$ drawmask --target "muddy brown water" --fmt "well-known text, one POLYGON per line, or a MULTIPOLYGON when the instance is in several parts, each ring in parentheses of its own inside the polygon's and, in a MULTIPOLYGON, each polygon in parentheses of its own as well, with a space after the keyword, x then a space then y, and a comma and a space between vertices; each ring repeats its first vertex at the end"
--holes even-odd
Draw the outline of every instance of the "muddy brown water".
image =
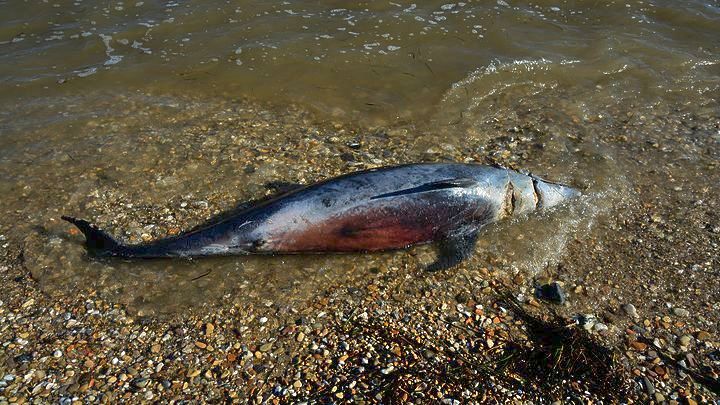
MULTIPOLYGON (((376 272, 393 271, 403 276, 418 275, 420 266, 433 258, 430 247, 375 255, 326 255, 128 262, 91 260, 59 217, 63 213, 88 218, 122 238, 136 241, 187 229, 237 203, 271 193, 263 184, 274 181, 308 183, 362 168, 418 161, 497 162, 584 188, 585 197, 559 209, 491 226, 484 234, 468 271, 488 265, 489 258, 504 263, 507 270, 532 276, 567 261, 567 244, 605 237, 608 227, 617 229, 616 212, 656 207, 660 217, 699 206, 706 219, 680 224, 717 243, 718 127, 720 83, 720 7, 717 2, 692 1, 370 2, 351 6, 337 2, 50 1, 38 3, 0 2, 0 200, 2 239, 24 248, 25 264, 46 292, 65 296, 84 288, 148 313, 171 312, 205 303, 221 304, 228 300, 298 303, 331 286, 349 285, 376 272)), ((718 249, 698 253, 667 272, 696 267, 717 272, 718 249)))

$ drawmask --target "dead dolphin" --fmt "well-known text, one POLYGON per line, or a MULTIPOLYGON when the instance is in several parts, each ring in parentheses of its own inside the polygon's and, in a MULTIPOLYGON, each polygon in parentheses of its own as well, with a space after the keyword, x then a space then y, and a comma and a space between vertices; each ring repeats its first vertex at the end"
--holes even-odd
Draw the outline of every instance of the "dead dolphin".
POLYGON ((500 167, 453 163, 445 164, 424 163, 371 169, 341 176, 301 188, 260 203, 212 225, 189 231, 177 236, 134 245, 122 244, 87 221, 65 216, 61 217, 75 225, 85 234, 87 248, 96 255, 135 258, 190 257, 216 255, 324 252, 364 252, 400 249, 418 244, 438 242, 439 258, 427 269, 436 270, 451 267, 461 262, 473 252, 479 229, 488 224, 509 217, 556 205, 580 194, 576 189, 500 167))

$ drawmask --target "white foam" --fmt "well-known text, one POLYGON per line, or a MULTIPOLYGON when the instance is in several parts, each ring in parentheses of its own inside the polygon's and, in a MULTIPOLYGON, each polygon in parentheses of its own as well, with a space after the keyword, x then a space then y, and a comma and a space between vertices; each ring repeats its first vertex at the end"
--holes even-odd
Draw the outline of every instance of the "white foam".
POLYGON ((119 55, 113 55, 114 49, 110 44, 112 37, 108 35, 103 34, 99 34, 105 46, 106 50, 106 54, 108 58, 104 63, 105 66, 109 66, 114 65, 122 61, 123 56, 119 55))

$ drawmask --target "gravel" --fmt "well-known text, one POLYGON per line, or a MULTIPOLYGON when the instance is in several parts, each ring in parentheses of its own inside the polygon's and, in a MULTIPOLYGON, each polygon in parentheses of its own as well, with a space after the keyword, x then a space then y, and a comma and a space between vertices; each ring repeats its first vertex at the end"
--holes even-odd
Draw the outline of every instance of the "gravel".
MULTIPOLYGON (((720 121, 715 113, 658 106, 644 118, 590 121, 580 131, 566 113, 575 106, 507 104, 500 98, 498 108, 507 118, 488 118, 465 143, 432 149, 412 142, 413 127, 366 128, 317 120, 292 106, 280 111, 247 102, 213 105, 187 103, 187 113, 175 112, 160 125, 147 121, 162 116, 159 106, 126 112, 123 119, 97 118, 84 129, 91 145, 84 167, 65 159, 27 166, 12 188, 19 201, 3 201, 0 289, 0 402, 21 403, 234 401, 246 403, 409 402, 552 402, 571 397, 587 402, 648 402, 660 398, 685 403, 706 403, 719 400, 709 387, 720 371, 718 264, 717 201, 716 147, 709 143, 720 121), (187 261, 129 262, 89 259, 71 231, 56 219, 61 212, 83 214, 129 241, 173 235, 235 205, 237 201, 271 194, 264 184, 271 181, 310 182, 358 169, 429 158, 545 168, 560 181, 574 161, 573 173, 606 173, 586 177, 588 204, 496 226, 482 235, 475 257, 456 269, 429 275, 421 269, 435 254, 429 247, 379 254, 210 259, 187 261), (570 287, 571 299, 559 306, 533 298, 534 285, 547 285, 560 296, 559 282, 570 287), (635 168, 615 177, 611 171, 618 161, 635 168), (595 151, 617 153, 609 163, 595 151), (605 212, 592 210, 609 198, 605 212), (585 133, 595 134, 591 141, 582 141, 585 133)), ((71 145, 53 144, 51 156, 69 154, 71 145)), ((629 117, 626 111, 612 111, 606 117, 629 117)))

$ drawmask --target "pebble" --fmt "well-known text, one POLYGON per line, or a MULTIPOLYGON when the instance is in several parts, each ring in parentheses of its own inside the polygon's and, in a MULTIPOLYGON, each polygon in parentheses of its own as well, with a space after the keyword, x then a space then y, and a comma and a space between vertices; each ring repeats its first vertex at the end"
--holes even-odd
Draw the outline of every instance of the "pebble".
POLYGON ((689 366, 693 368, 696 367, 696 364, 694 355, 691 353, 687 353, 686 355, 686 359, 689 366))
POLYGON ((59 358, 63 356, 63 354, 61 350, 55 350, 53 354, 53 355, 55 358, 59 358))
POLYGON ((679 338, 679 342, 681 346, 688 346, 691 342, 692 338, 688 335, 684 335, 679 338))
POLYGON ((391 373, 395 370, 395 367, 392 365, 389 366, 385 368, 381 369, 381 373, 385 375, 387 375, 391 373))
POLYGON ((676 307, 677 308, 673 308, 673 314, 679 317, 685 317, 689 316, 689 311, 685 309, 676 307))
POLYGON ((709 340, 711 336, 710 333, 709 333, 705 331, 699 331, 698 333, 697 331, 696 337, 698 340, 705 341, 709 340))
POLYGON ((623 304, 623 309, 627 315, 628 315, 633 318, 639 318, 639 315, 634 305, 629 303, 624 305, 623 304))
POLYGON ((554 282, 550 284, 545 284, 536 289, 536 296, 541 299, 542 299, 562 305, 566 302, 566 295, 560 286, 557 282, 554 282))
POLYGON ((25 363, 29 362, 33 360, 33 354, 31 353, 24 353, 19 355, 14 358, 14 361, 18 363, 25 363))
POLYGON ((271 350, 273 346, 273 344, 271 341, 270 343, 266 343, 260 346, 259 351, 265 353, 263 352, 267 352, 271 350))
POLYGON ((631 341, 630 344, 635 350, 639 351, 643 351, 647 348, 647 344, 637 341, 631 341))
POLYGON ((651 396, 655 393, 655 388, 653 384, 649 378, 644 376, 642 378, 644 387, 645 387, 647 394, 651 396))
POLYGON ((590 314, 580 314, 574 318, 585 330, 589 332, 593 330, 594 327, 597 323, 597 319, 594 315, 590 314))
POLYGON ((593 328, 595 331, 596 332, 600 333, 604 332, 608 330, 608 326, 602 323, 596 323, 593 328))

